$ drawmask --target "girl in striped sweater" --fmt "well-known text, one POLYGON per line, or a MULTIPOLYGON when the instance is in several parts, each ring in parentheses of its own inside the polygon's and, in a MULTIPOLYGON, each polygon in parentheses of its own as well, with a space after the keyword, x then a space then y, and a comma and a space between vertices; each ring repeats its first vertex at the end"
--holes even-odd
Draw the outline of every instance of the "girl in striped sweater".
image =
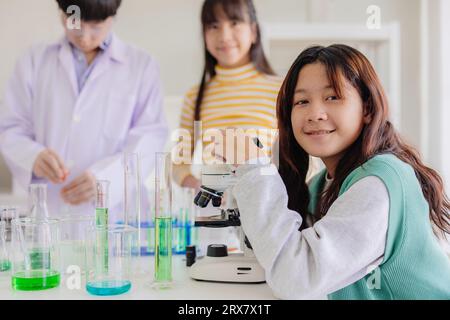
MULTIPOLYGON (((205 66, 200 85, 193 88, 185 96, 181 119, 181 128, 190 133, 188 139, 183 139, 179 145, 182 149, 183 159, 179 164, 174 166, 174 177, 176 182, 182 186, 198 189, 201 182, 191 173, 191 160, 197 140, 208 141, 208 129, 241 128, 247 130, 253 130, 265 146, 270 146, 275 134, 276 125, 276 100, 282 79, 275 76, 266 58, 262 48, 260 31, 253 2, 249 0, 206 0, 203 5, 201 16, 205 49, 205 66), (194 135, 194 124, 197 120, 200 124, 203 132, 203 138, 194 135)), ((212 161, 207 144, 203 154, 203 162, 212 161)))

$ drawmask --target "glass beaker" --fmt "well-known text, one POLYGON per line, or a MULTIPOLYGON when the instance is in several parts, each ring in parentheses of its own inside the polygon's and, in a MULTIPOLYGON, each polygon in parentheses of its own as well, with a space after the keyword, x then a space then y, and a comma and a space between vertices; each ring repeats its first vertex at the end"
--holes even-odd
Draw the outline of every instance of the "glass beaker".
POLYGON ((156 153, 155 180, 155 256, 154 260, 155 266, 153 287, 160 288, 170 287, 172 282, 172 195, 171 172, 172 161, 171 163, 171 153, 156 153))
POLYGON ((95 225, 95 220, 93 216, 77 215, 70 215, 61 217, 60 222, 60 249, 62 272, 64 274, 71 274, 77 270, 73 268, 78 268, 79 272, 84 274, 86 266, 85 252, 86 248, 86 230, 92 230, 95 225))
POLYGON ((8 251, 6 247, 6 221, 0 220, 0 272, 4 272, 10 270, 11 265, 8 254, 8 251))
POLYGON ((103 296, 108 295, 116 295, 124 293, 130 290, 131 286, 131 254, 133 239, 135 237, 136 229, 130 226, 121 224, 115 225, 97 226, 89 230, 87 236, 86 254, 87 270, 86 289, 90 294, 103 296), (108 239, 107 248, 107 254, 105 258, 104 244, 103 239, 108 239), (107 259, 107 268, 105 268, 105 259, 107 259))
POLYGON ((12 219, 12 248, 11 252, 12 268, 12 285, 14 289, 31 291, 47 289, 59 286, 60 282, 59 253, 59 228, 58 221, 54 219, 38 220, 28 218, 12 219))

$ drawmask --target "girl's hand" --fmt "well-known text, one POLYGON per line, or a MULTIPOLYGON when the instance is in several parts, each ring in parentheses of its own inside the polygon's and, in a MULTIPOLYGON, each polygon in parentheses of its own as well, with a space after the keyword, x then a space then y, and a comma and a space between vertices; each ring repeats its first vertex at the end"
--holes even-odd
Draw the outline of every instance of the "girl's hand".
POLYGON ((235 129, 228 129, 224 130, 220 130, 222 137, 222 141, 216 141, 213 154, 221 163, 231 164, 237 167, 243 164, 251 164, 256 163, 256 160, 263 157, 267 157, 267 154, 264 152, 263 147, 258 138, 243 134, 235 129))
POLYGON ((182 187, 185 187, 195 189, 195 192, 197 192, 200 190, 201 184, 200 180, 199 180, 192 175, 188 175, 182 182, 182 187))

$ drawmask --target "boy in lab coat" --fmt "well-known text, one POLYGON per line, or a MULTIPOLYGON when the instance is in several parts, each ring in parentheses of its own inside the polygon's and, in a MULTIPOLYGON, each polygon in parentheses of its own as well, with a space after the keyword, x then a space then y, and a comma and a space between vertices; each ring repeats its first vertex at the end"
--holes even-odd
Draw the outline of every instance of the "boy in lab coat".
POLYGON ((122 42, 112 31, 114 18, 122 0, 57 0, 65 35, 59 42, 46 46, 34 47, 19 60, 6 90, 5 97, 6 112, 0 113, 0 149, 14 177, 25 188, 31 183, 43 182, 48 184, 48 204, 50 216, 58 216, 69 210, 86 216, 92 213, 96 180, 111 180, 110 195, 110 209, 120 208, 123 200, 123 152, 140 153, 143 177, 147 176, 154 165, 154 153, 163 149, 167 135, 167 127, 162 108, 162 93, 158 64, 146 53, 122 42), (73 4, 80 14, 79 28, 71 13, 75 13, 73 4))

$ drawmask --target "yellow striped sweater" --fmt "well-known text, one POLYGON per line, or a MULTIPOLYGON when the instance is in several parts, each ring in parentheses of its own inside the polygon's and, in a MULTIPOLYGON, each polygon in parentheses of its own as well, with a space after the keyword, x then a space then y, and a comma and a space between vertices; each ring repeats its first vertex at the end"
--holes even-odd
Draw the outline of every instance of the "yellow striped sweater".
MULTIPOLYGON (((253 130, 253 135, 257 135, 265 147, 266 152, 270 152, 277 126, 276 113, 276 99, 282 82, 281 78, 260 73, 251 63, 241 67, 228 69, 216 66, 216 75, 207 83, 201 107, 200 118, 203 137, 203 161, 210 160, 211 151, 205 142, 212 136, 208 133, 208 129, 220 129, 235 128, 244 129, 246 133, 253 130)), ((189 133, 189 137, 184 137, 178 146, 183 149, 183 163, 174 166, 174 179, 180 185, 186 177, 191 174, 190 160, 194 151, 195 140, 194 135, 194 121, 195 105, 199 85, 189 90, 185 96, 181 116, 180 128, 189 133)))

